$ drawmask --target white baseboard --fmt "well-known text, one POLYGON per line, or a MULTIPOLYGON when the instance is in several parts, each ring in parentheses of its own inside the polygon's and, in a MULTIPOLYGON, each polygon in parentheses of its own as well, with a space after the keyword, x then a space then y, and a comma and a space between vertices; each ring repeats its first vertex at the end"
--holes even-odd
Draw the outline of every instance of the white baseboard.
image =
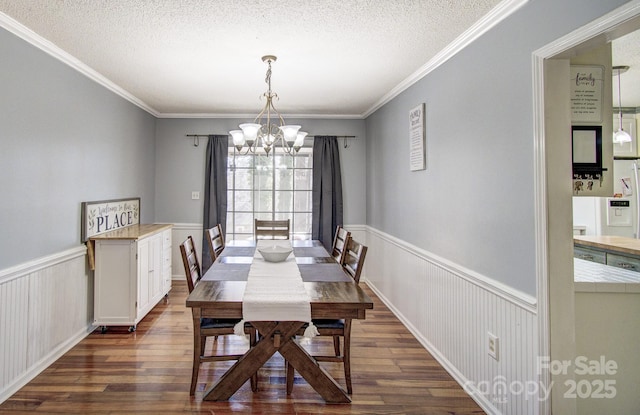
POLYGON ((25 372, 21 376, 17 378, 4 388, 0 393, 0 404, 9 398, 32 380, 86 337, 96 328, 90 325, 76 333, 75 335, 60 345, 33 365, 25 372))

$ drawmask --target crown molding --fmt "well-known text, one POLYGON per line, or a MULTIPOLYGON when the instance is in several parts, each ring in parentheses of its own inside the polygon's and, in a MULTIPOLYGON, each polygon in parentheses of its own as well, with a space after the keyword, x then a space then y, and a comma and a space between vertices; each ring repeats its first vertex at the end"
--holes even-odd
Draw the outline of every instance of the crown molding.
POLYGON ((404 91, 450 59, 463 49, 520 8, 531 0, 504 0, 493 9, 462 34, 419 69, 404 80, 398 85, 385 95, 381 99, 361 116, 366 118, 404 91))
MULTIPOLYGON (((257 111, 256 113, 248 114, 243 114, 233 113, 229 114, 211 113, 159 113, 155 116, 158 118, 164 118, 168 119, 172 118, 177 119, 181 118, 188 119, 195 119, 199 118, 208 119, 251 119, 255 118, 257 111)), ((284 114, 283 112, 282 117, 289 119, 355 119, 360 120, 365 118, 360 114, 284 114)))
POLYGON ((73 56, 12 18, 0 11, 0 26, 20 38, 84 75, 88 78, 118 95, 156 117, 160 114, 144 102, 128 92, 105 77, 73 56))

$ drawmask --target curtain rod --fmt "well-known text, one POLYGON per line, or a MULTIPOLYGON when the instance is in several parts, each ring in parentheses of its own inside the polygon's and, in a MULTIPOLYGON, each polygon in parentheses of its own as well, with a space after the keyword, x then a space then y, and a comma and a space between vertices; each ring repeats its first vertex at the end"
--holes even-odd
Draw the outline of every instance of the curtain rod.
MULTIPOLYGON (((227 134, 186 134, 185 136, 188 138, 193 138, 195 147, 199 147, 199 141, 200 137, 207 137, 210 135, 229 135, 227 134)), ((344 139, 344 148, 347 148, 347 139, 356 139, 358 136, 348 135, 340 135, 335 137, 339 138, 344 139)), ((334 134, 317 134, 315 135, 307 135, 306 138, 314 138, 317 136, 324 136, 328 135, 330 136, 334 134)))

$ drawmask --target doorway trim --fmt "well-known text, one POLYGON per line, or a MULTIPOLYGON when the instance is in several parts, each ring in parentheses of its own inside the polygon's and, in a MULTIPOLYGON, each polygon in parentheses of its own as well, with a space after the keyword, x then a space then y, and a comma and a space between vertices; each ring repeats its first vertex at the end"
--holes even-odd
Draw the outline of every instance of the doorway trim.
MULTIPOLYGON (((555 232, 563 232, 563 228, 557 230, 549 228, 548 206, 547 165, 546 155, 544 74, 545 60, 555 57, 572 49, 582 47, 589 48, 598 43, 602 44, 608 42, 629 30, 632 25, 637 29, 640 24, 640 0, 630 2, 533 52, 532 57, 533 91, 534 173, 535 252, 538 308, 537 312, 538 324, 538 355, 552 358, 550 344, 551 339, 549 310, 550 306, 549 289, 550 282, 549 263, 553 253, 549 251, 549 241, 555 232)), ((548 371, 543 371, 538 375, 542 390, 548 390, 552 378, 548 371)), ((553 402, 539 401, 539 414, 551 414, 553 402)))

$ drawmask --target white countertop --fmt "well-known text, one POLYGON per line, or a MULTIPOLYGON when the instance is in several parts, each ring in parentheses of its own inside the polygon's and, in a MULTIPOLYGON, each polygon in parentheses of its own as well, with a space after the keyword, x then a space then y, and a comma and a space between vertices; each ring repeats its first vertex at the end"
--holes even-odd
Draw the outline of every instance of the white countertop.
POLYGON ((623 269, 590 261, 574 258, 574 279, 576 292, 607 292, 630 293, 640 293, 640 272, 632 271, 623 269))

